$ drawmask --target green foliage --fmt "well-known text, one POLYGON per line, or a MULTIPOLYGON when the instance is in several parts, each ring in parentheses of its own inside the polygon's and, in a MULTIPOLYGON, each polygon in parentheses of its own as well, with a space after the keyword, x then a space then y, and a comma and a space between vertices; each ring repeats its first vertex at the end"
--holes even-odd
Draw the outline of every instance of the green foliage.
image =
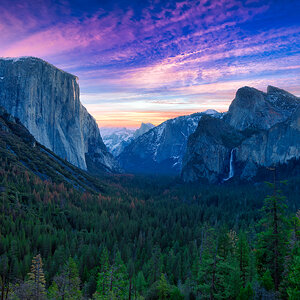
MULTIPOLYGON (((279 292, 279 287, 284 269, 284 258, 287 252, 287 247, 289 235, 289 225, 286 216, 286 211, 287 207, 285 203, 286 198, 281 195, 281 191, 276 190, 275 184, 268 184, 273 190, 273 195, 266 197, 262 211, 264 215, 259 224, 264 229, 258 236, 257 250, 258 272, 265 280, 269 281, 269 272, 271 277, 272 275, 275 290, 279 292)), ((267 285, 268 285, 267 290, 273 289, 268 281, 267 285)))
POLYGON ((147 283, 145 279, 144 275, 142 271, 139 271, 137 275, 136 282, 136 288, 138 292, 138 293, 142 294, 146 289, 147 285, 147 283))
POLYGON ((289 286, 287 290, 287 292, 290 300, 291 299, 300 299, 300 255, 297 255, 294 259, 294 261, 292 265, 288 276, 289 286))
POLYGON ((109 264, 109 260, 107 248, 103 248, 100 260, 100 272, 98 273, 97 288, 95 296, 97 298, 102 299, 101 296, 104 299, 109 296, 110 286, 110 279, 111 269, 109 264))
POLYGON ((254 293, 252 287, 250 283, 249 283, 245 286, 247 287, 242 287, 239 294, 237 298, 237 300, 249 300, 253 298, 254 293))
POLYGON ((159 298, 160 300, 164 300, 167 299, 169 292, 169 286, 167 282, 166 278, 164 274, 161 274, 160 281, 159 279, 158 286, 158 290, 159 298))
MULTIPOLYGON (((30 270, 32 258, 39 252, 43 258, 48 299, 75 299, 87 298, 114 299, 157 299, 161 296, 170 299, 194 298, 201 299, 232 299, 255 296, 267 286, 275 278, 272 263, 273 248, 268 245, 276 240, 272 230, 272 198, 268 198, 267 207, 259 213, 265 191, 261 186, 233 188, 227 185, 214 187, 178 184, 171 178, 148 178, 124 175, 94 179, 97 186, 105 187, 100 193, 90 189, 82 190, 60 179, 44 181, 19 162, 14 161, 13 155, 6 153, 0 157, 0 188, 0 222, 0 295, 9 291, 9 295, 18 299, 32 299, 32 287, 27 275, 30 270), (261 214, 263 221, 256 227, 261 214), (270 274, 263 280, 268 269, 270 274)), ((280 204, 285 200, 277 193, 276 200, 280 208, 278 215, 280 232, 275 236, 278 241, 280 272, 279 282, 282 295, 298 298, 299 228, 296 217, 290 223, 289 212, 280 204)), ((289 199, 290 209, 294 210, 300 204, 295 182, 283 188, 289 199)), ((1 152, 5 147, 0 145, 1 152)))
POLYGON ((80 288, 80 280, 77 266, 74 260, 70 257, 65 264, 62 269, 54 278, 52 284, 49 289, 49 297, 47 298, 54 299, 64 299, 69 300, 74 299, 74 300, 78 299, 82 299, 80 288))
POLYGON ((121 255, 119 251, 118 251, 115 258, 114 262, 112 266, 113 273, 111 281, 112 290, 115 296, 119 299, 128 299, 128 293, 129 281, 128 276, 127 269, 121 257, 121 255))
POLYGON ((111 297, 115 297, 118 299, 127 299, 129 290, 129 281, 128 276, 127 269, 122 259, 119 251, 117 251, 116 255, 113 261, 112 265, 109 265, 108 258, 108 253, 106 248, 104 248, 101 255, 101 264, 100 271, 98 275, 97 288, 96 292, 94 296, 97 299, 106 299, 111 297))
POLYGON ((28 282, 31 287, 32 293, 33 298, 38 300, 43 299, 46 292, 45 287, 46 284, 43 270, 43 266, 42 259, 40 254, 39 254, 34 257, 33 257, 32 261, 31 270, 29 274, 28 272, 28 278, 29 276, 28 282))
POLYGON ((274 281, 271 275, 271 273, 269 269, 267 269, 263 275, 261 279, 262 285, 267 291, 269 291, 274 290, 275 286, 274 285, 274 281))

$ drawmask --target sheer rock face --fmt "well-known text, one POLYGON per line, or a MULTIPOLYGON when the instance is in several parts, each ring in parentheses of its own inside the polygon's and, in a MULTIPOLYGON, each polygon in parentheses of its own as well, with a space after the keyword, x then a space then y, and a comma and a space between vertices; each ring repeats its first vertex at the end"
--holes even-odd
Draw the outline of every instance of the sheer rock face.
POLYGON ((263 131, 257 134, 255 134, 241 143, 236 152, 236 158, 237 162, 242 162, 244 167, 240 175, 242 179, 250 179, 256 175, 256 170, 258 166, 263 167, 270 167, 277 164, 285 164, 294 159, 300 159, 300 105, 299 107, 286 122, 277 123, 267 131, 263 131))
POLYGON ((204 118, 200 121, 197 129, 189 139, 183 166, 182 177, 185 181, 208 181, 213 183, 224 182, 228 176, 230 169, 230 159, 233 152, 234 154, 232 168, 234 168, 233 178, 246 181, 255 179, 261 169, 277 165, 286 165, 293 161, 295 167, 299 169, 300 151, 300 99, 285 91, 274 87, 268 87, 268 92, 264 93, 252 88, 245 87, 238 90, 236 96, 231 105, 228 112, 222 120, 214 118, 204 118))
POLYGON ((222 181, 222 175, 229 173, 229 169, 228 169, 230 158, 231 149, 235 148, 244 138, 243 135, 221 119, 216 119, 210 116, 205 116, 200 120, 196 131, 190 137, 188 141, 187 150, 183 163, 184 166, 182 174, 184 181, 196 181, 202 178, 206 179, 210 182, 217 182, 222 181))
POLYGON ((180 174, 182 163, 182 159, 185 153, 188 137, 190 134, 194 132, 203 113, 197 113, 191 115, 178 117, 164 122, 158 126, 153 128, 144 134, 133 140, 121 153, 118 158, 123 169, 128 172, 138 173, 161 174, 180 174))
POLYGON ((93 118, 81 104, 79 98, 79 87, 77 81, 77 77, 61 70, 46 62, 41 59, 30 57, 15 59, 0 59, 0 105, 4 107, 9 113, 18 118, 35 138, 39 142, 54 152, 61 157, 66 159, 74 165, 86 170, 87 169, 86 154, 98 165, 99 169, 108 170, 114 170, 116 167, 112 156, 108 153, 100 135, 97 124, 93 118))

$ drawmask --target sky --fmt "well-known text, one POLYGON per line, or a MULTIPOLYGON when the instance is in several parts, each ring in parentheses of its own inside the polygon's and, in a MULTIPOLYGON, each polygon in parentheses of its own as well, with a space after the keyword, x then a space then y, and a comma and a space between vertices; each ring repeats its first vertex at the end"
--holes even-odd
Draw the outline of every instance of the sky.
POLYGON ((300 97, 300 1, 292 0, 249 0, 151 1, 143 0, 117 1, 63 0, 59 1, 43 0, 0 0, 0 57, 34 56, 39 57, 79 77, 81 101, 95 118, 100 127, 138 127, 141 122, 150 122, 157 125, 169 118, 209 109, 226 111, 238 88, 248 85, 265 91, 268 85, 275 85, 300 97))

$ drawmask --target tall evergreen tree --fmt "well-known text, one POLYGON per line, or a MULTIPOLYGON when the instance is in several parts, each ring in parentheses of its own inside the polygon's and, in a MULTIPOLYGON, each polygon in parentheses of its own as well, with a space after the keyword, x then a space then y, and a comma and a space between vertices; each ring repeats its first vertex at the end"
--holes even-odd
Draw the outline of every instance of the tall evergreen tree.
POLYGON ((146 280, 145 279, 144 275, 142 271, 139 271, 137 275, 136 282, 136 288, 139 294, 141 294, 145 291, 147 284, 146 280))
POLYGON ((150 266, 149 275, 148 274, 148 279, 150 283, 151 284, 155 282, 160 279, 160 275, 162 270, 162 260, 161 251, 160 247, 156 245, 157 246, 154 246, 152 251, 152 255, 149 266, 150 266))
POLYGON ((249 273, 249 253, 250 251, 248 242, 245 233, 241 233, 238 240, 237 247, 237 254, 239 262, 239 270, 241 278, 243 288, 247 287, 246 286, 246 282, 248 281, 249 273))
POLYGON ((111 269, 109 264, 109 260, 108 251, 106 247, 102 250, 100 261, 100 272, 98 273, 97 286, 96 292, 95 295, 96 299, 107 299, 104 297, 108 297, 110 289, 110 277, 111 269))
POLYGON ((269 183, 269 185, 273 190, 273 194, 269 195, 265 198, 264 205, 262 209, 263 217, 259 223, 263 230, 258 236, 257 250, 258 270, 261 276, 266 275, 266 271, 270 270, 272 278, 273 278, 275 291, 279 292, 279 286, 282 279, 282 275, 284 268, 284 258, 287 250, 288 232, 288 222, 286 216, 286 209, 285 198, 277 188, 276 188, 275 181, 273 184, 269 183))
POLYGON ((118 299, 128 299, 129 283, 127 269, 121 257, 121 255, 119 251, 118 251, 115 258, 114 263, 111 269, 111 278, 110 289, 113 293, 118 299))
POLYGON ((34 257, 33 256, 32 262, 31 269, 30 273, 28 273, 29 280, 28 282, 30 283, 32 290, 33 299, 38 300, 44 299, 45 297, 45 292, 46 294, 45 287, 46 283, 44 274, 43 270, 43 266, 42 259, 40 254, 39 254, 34 257))
POLYGON ((158 283, 158 290, 159 298, 160 300, 164 300, 167 299, 169 292, 169 287, 168 283, 164 274, 162 273, 160 277, 160 279, 158 283))
POLYGON ((53 285, 50 287, 52 297, 49 297, 55 299, 61 298, 59 299, 67 299, 71 300, 72 299, 77 300, 81 299, 80 282, 77 266, 74 260, 70 257, 63 267, 60 273, 54 277, 53 285))

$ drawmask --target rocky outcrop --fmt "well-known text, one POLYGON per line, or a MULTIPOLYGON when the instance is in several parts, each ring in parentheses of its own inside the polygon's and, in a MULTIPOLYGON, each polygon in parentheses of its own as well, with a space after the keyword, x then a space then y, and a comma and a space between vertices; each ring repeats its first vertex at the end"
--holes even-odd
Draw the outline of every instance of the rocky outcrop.
MULTIPOLYGON (((198 113, 190 115, 178 117, 164 122, 136 139, 125 148, 118 158, 121 165, 127 172, 139 173, 162 174, 179 174, 181 170, 183 157, 186 151, 188 137, 195 131, 201 118, 206 113, 198 113)), ((216 112, 217 116, 221 116, 222 115, 216 112)))
POLYGON ((71 163, 85 170, 88 168, 86 155, 91 165, 93 163, 94 170, 99 169, 99 171, 112 171, 118 169, 112 156, 108 153, 100 135, 97 124, 93 118, 80 103, 78 80, 76 76, 63 71, 40 59, 31 57, 15 59, 0 59, 0 105, 4 107, 9 113, 18 118, 35 138, 40 143, 48 148, 61 157, 66 159, 71 163))
POLYGON ((300 110, 300 99, 285 91, 274 87, 268 87, 267 94, 252 88, 245 87, 238 90, 226 116, 221 120, 214 118, 203 118, 199 123, 197 130, 189 139, 181 177, 186 181, 208 181, 212 183, 223 182, 229 180, 242 180, 247 181, 256 179, 260 171, 269 167, 286 165, 292 162, 294 167, 300 169, 300 122, 299 118, 300 110))
POLYGON ((135 139, 149 131, 151 129, 155 127, 153 124, 149 123, 142 123, 140 127, 141 128, 139 128, 135 131, 133 135, 133 139, 135 139))
POLYGON ((287 119, 295 110, 298 104, 297 97, 285 91, 275 87, 269 86, 266 93, 250 87, 245 87, 241 88, 237 91, 235 99, 232 101, 225 119, 230 125, 238 130, 253 129, 260 129, 258 130, 268 129, 274 125, 287 119))

